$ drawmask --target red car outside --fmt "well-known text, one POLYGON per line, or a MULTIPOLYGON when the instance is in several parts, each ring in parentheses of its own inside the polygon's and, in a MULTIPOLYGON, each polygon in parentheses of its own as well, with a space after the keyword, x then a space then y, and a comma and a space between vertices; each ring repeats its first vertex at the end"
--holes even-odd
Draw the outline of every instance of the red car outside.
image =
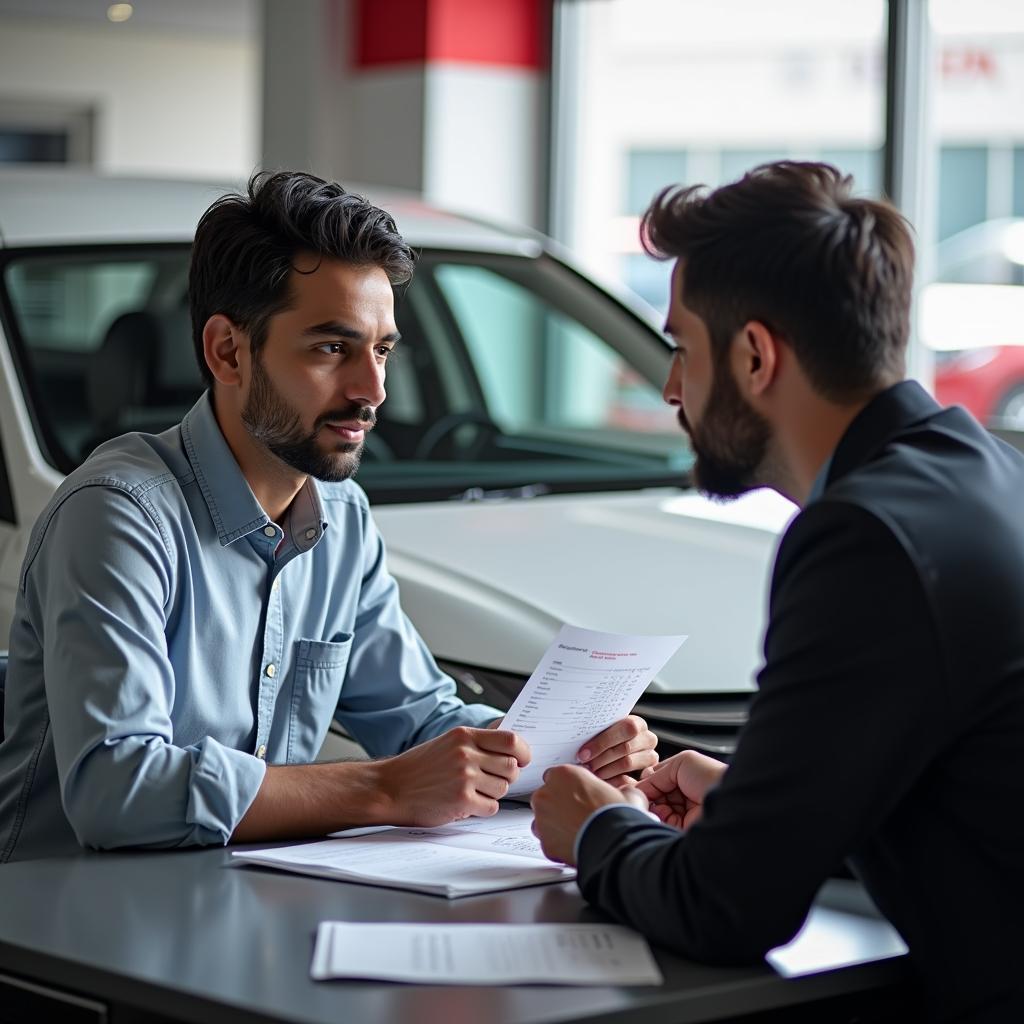
POLYGON ((1008 429, 1024 430, 1024 346, 996 346, 983 348, 935 353, 935 392, 937 400, 943 405, 959 404, 965 407, 983 424, 1008 429))

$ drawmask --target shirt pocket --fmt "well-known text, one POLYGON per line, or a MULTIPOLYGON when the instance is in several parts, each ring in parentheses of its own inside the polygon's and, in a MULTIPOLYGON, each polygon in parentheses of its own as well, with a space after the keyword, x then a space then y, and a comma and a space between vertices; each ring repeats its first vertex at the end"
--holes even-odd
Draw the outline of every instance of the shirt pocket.
POLYGON ((297 639, 292 683, 286 756, 287 763, 309 763, 316 757, 323 743, 338 703, 351 651, 353 634, 339 634, 339 640, 331 642, 309 639, 297 639))

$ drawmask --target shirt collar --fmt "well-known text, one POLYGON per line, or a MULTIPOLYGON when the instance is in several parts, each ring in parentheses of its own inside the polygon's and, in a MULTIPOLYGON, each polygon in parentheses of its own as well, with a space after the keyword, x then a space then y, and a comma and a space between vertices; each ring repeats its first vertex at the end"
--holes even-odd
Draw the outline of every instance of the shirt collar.
MULTIPOLYGON (((270 519, 255 497, 220 429, 214 412, 211 393, 207 390, 182 420, 181 431, 185 451, 223 547, 243 537, 270 524, 270 519)), ((306 482, 288 512, 288 529, 298 550, 306 550, 316 543, 327 524, 316 483, 311 477, 306 482)))
POLYGON ((836 448, 826 461, 813 482, 805 504, 809 504, 822 496, 828 483, 839 478, 870 459, 886 443, 893 434, 925 418, 939 409, 938 403, 914 380, 906 380, 889 387, 875 396, 854 418, 841 438, 836 448))
POLYGON ((805 502, 805 506, 821 497, 824 492, 829 473, 834 455, 829 455, 814 480, 805 502))
POLYGON ((876 395, 855 417, 840 440, 829 463, 828 482, 833 482, 872 459, 890 440, 893 436, 939 411, 940 405, 914 380, 905 380, 890 387, 876 395))

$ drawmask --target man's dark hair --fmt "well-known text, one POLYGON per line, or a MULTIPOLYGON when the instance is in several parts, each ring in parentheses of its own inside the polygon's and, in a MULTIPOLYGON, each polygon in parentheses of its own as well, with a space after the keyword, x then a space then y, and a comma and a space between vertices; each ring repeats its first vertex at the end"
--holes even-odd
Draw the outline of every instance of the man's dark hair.
POLYGON ((683 300, 707 325, 715 358, 723 359, 730 341, 747 321, 758 320, 783 338, 792 348, 810 382, 824 397, 840 402, 864 398, 904 371, 914 262, 913 244, 906 220, 888 203, 851 196, 853 180, 829 164, 782 161, 760 165, 735 182, 708 193, 703 186, 665 188, 643 215, 641 236, 646 252, 660 259, 677 258, 683 260, 683 300))
POLYGON ((415 255, 399 234, 392 216, 341 186, 302 172, 258 172, 250 178, 246 195, 229 194, 216 201, 199 220, 193 245, 189 276, 189 293, 194 345, 199 366, 207 386, 214 382, 205 358, 202 334, 207 320, 221 313, 248 332, 254 356, 266 339, 269 319, 290 307, 289 279, 297 253, 306 252, 360 266, 376 266, 384 270, 394 287, 410 281, 415 265, 415 255))

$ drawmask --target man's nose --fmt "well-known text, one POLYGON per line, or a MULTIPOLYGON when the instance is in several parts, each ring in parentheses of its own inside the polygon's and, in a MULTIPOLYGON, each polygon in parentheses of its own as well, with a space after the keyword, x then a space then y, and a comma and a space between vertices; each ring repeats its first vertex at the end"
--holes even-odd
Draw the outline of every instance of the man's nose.
POLYGON ((678 356, 673 356, 668 376, 662 392, 663 400, 671 406, 681 406, 682 374, 681 361, 678 356))
POLYGON ((364 406, 378 407, 383 402, 386 396, 384 385, 384 365, 377 360, 375 353, 372 352, 360 359, 351 376, 347 378, 345 385, 345 396, 348 401, 364 406))

